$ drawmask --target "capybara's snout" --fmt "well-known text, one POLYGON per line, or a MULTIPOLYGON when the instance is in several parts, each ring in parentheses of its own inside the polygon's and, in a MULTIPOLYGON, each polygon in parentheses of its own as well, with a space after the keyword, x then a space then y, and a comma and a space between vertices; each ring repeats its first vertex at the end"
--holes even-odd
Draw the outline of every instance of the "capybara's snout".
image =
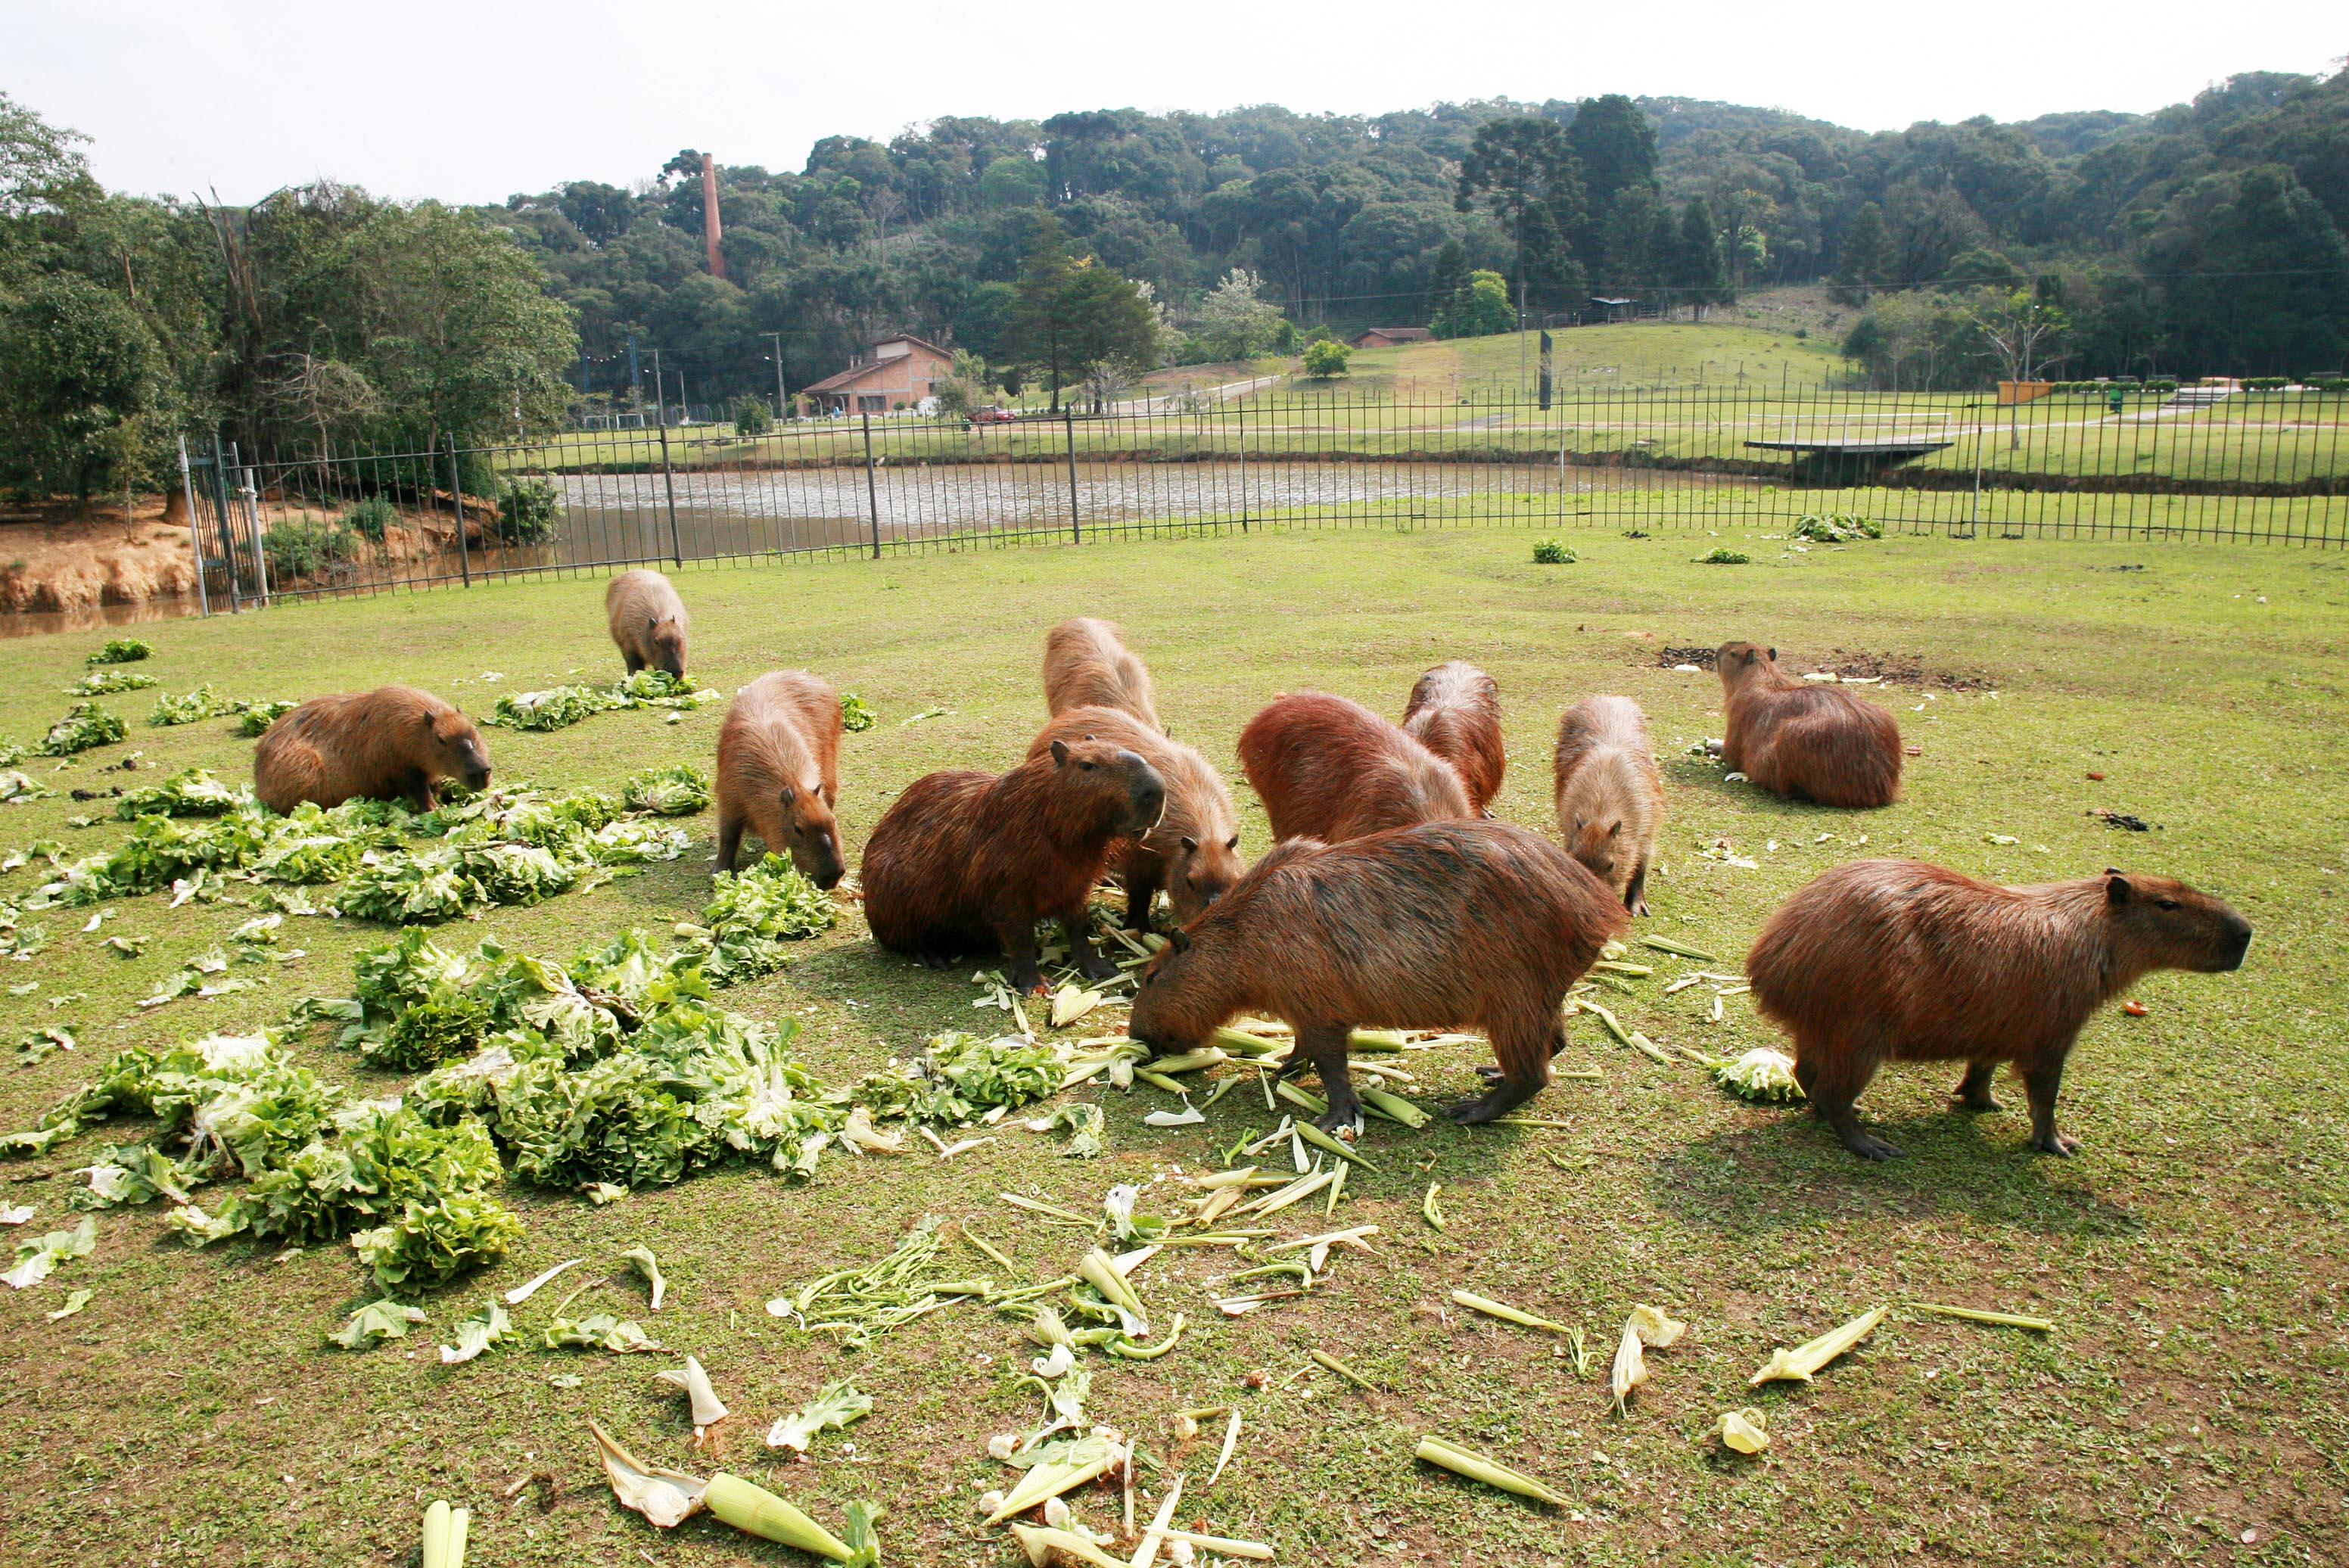
POLYGON ((477 767, 469 767, 463 771, 462 779, 469 791, 479 792, 488 789, 492 770, 484 764, 477 767))
POLYGON ((2221 961, 2214 966, 2216 972, 2230 972, 2240 968, 2247 954, 2253 933, 2251 924, 2238 913, 2229 911, 2224 920, 2221 961))
POLYGON ((1130 810, 1125 830, 1130 834, 1145 833, 1156 826, 1164 811, 1166 801, 1166 789, 1164 779, 1149 763, 1137 755, 1130 752, 1123 755, 1128 776, 1130 810))
POLYGON ((682 651, 671 644, 660 648, 657 655, 657 667, 672 678, 681 679, 685 673, 682 651))
POLYGON ((792 857, 797 869, 821 889, 829 891, 837 885, 844 874, 844 865, 835 835, 831 830, 816 830, 805 833, 801 842, 794 845, 792 857))

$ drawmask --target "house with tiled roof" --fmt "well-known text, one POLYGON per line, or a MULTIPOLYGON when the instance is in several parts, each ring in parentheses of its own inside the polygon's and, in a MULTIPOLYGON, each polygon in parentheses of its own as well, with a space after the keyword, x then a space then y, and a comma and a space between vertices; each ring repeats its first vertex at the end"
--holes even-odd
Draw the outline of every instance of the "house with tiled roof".
POLYGON ((1353 346, 1364 349, 1396 346, 1402 344, 1431 340, 1432 329, 1424 326, 1397 326, 1393 327, 1372 327, 1359 335, 1353 341, 1353 346))
POLYGON ((934 385, 951 377, 951 352, 912 335, 898 335, 875 342, 867 352, 855 357, 848 367, 802 388, 802 396, 813 402, 821 412, 838 414, 886 412, 917 406, 932 395, 934 385))

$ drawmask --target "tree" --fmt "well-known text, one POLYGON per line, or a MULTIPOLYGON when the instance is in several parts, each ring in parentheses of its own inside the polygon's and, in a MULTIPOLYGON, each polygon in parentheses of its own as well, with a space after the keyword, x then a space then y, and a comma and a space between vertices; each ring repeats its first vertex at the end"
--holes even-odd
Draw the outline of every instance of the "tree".
POLYGON ((1062 388, 1103 370, 1146 366, 1156 360, 1163 331, 1156 303, 1142 286, 1102 265, 1071 259, 1062 226, 1050 215, 1037 215, 1020 264, 1011 335, 1015 356, 1049 385, 1052 410, 1059 410, 1062 388))
POLYGON ((55 211, 71 202, 95 198, 97 189, 75 144, 88 139, 78 132, 50 126, 42 117, 0 92, 0 219, 14 219, 37 212, 55 211))
POLYGON ((1497 273, 1481 270, 1470 273, 1468 286, 1430 322, 1435 337, 1449 338, 1490 335, 1512 331, 1516 317, 1510 303, 1506 281, 1497 273))
POLYGON ((1672 283, 1674 302, 1691 306, 1694 320, 1702 321, 1711 304, 1728 303, 1734 297, 1730 290, 1719 237, 1709 206, 1702 196, 1692 196, 1683 207, 1674 254, 1672 283))
POLYGON ((1461 166, 1454 199, 1457 209, 1464 212, 1483 207, 1511 233, 1514 247, 1517 301, 1521 311, 1527 296, 1527 216, 1537 206, 1545 210, 1552 234, 1559 224, 1579 223, 1584 211, 1583 191, 1572 149, 1557 122, 1526 115, 1492 120, 1480 127, 1461 166))
POLYGON ((0 480, 36 495, 69 493, 84 502, 102 490, 150 481, 170 433, 171 388, 160 350, 143 322, 125 299, 78 275, 64 273, 38 280, 0 314, 0 480))
POLYGON ((1565 133, 1585 184, 1588 211, 1583 222, 1566 231, 1578 256, 1604 274, 1626 262, 1638 265, 1638 253, 1619 258, 1609 249, 1610 222, 1621 205, 1653 198, 1656 189, 1656 136, 1646 116, 1630 98, 1615 93, 1582 102, 1565 133))
POLYGON ((772 428, 773 417, 764 398, 750 394, 736 399, 732 411, 732 421, 736 436, 743 438, 755 438, 767 434, 772 428))
POLYGON ((1845 304, 1864 304, 1870 289, 1885 281, 1889 242, 1881 209, 1873 201, 1861 205, 1839 245, 1833 294, 1845 304))
POLYGON ((1287 321, 1278 307, 1259 297, 1261 280, 1257 273, 1234 267, 1200 304, 1195 338, 1207 361, 1246 360, 1270 352, 1287 321))
POLYGON ((2296 374, 2339 364, 2349 341, 2349 244, 2318 202, 2285 167, 2262 165, 2234 174, 2207 175, 2178 193, 2161 212, 2144 245, 2144 270, 2161 278, 2162 315, 2171 346, 2186 363, 2204 374, 2296 374))
POLYGON ((1426 317, 1431 322, 1452 312, 1469 287, 1471 269, 1464 248, 1456 240, 1446 240, 1440 248, 1433 263, 1425 307, 1426 317))
POLYGON ((1533 305, 1552 311, 1567 311, 1588 294, 1588 278, 1551 216, 1547 203, 1537 201, 1527 208, 1521 243, 1524 258, 1524 300, 1533 305))
POLYGON ((1029 157, 1008 155, 995 159, 986 166, 978 180, 978 193, 981 204, 988 209, 1009 209, 1037 205, 1043 199, 1045 172, 1042 162, 1029 157))
MULTIPOLYGON (((1987 287, 1977 296, 1970 318, 1998 359, 2007 379, 2019 383, 2032 380, 2054 361, 2050 355, 2054 345, 2070 327, 2066 313, 2029 288, 2015 288, 2009 292, 1987 287)), ((2011 445, 2019 446, 2019 423, 2011 414, 2011 445)))
POLYGON ((1307 344, 1303 358, 1303 366, 1307 376, 1319 379, 1326 379, 1347 375, 1350 350, 1347 346, 1332 338, 1325 338, 1307 344))

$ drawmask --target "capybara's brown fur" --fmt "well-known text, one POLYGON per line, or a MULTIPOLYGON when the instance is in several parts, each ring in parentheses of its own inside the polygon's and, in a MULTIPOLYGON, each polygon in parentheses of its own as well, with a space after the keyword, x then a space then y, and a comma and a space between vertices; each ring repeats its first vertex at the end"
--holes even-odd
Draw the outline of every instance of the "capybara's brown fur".
POLYGON ((1052 744, 1045 753, 1000 776, 967 769, 935 771, 909 786, 874 827, 861 863, 865 914, 872 934, 882 945, 941 967, 960 954, 999 948, 1010 959, 1013 985, 1025 992, 1041 984, 1035 923, 1047 917, 1063 923, 1080 967, 1090 978, 1111 978, 1117 967, 1092 948, 1087 929, 1087 899, 1102 873, 1112 840, 1146 834, 1164 809, 1165 785, 1147 761, 1131 750, 1099 740, 1052 744))
POLYGON ((1154 684, 1144 664, 1125 645, 1122 626, 1092 617, 1075 617, 1057 624, 1048 634, 1043 667, 1043 681, 1050 712, 1056 716, 1081 707, 1102 707, 1121 709, 1154 731, 1165 729, 1155 710, 1154 684))
POLYGON ((2226 903, 2172 879, 2121 873, 2050 884, 2002 887, 1914 860, 1885 859, 1842 863, 1797 890, 1767 923, 1745 961, 1757 1006, 1793 1037, 1797 1078, 1817 1113, 1855 1155, 1880 1160, 1899 1151, 1861 1130, 1852 1107, 1882 1060, 1963 1060, 1970 1064, 1955 1093, 1964 1108, 1994 1111, 1991 1082, 1999 1063, 2012 1061, 2023 1082, 2033 1119, 2032 1147, 2052 1154, 2071 1154, 2077 1143, 2056 1130, 2054 1109, 2067 1055, 2090 1015, 2151 970, 2172 968, 2217 973, 2240 967, 2252 934, 2249 922, 2226 903))
POLYGON ((1766 791, 1837 808, 1875 808, 1889 805, 1899 797, 1903 754, 1899 725, 1889 711, 1833 685, 1805 682, 1788 676, 1777 665, 1775 650, 1733 641, 1717 649, 1717 670, 1725 690, 1723 763, 1766 791))
POLYGON ((1401 726, 1405 732, 1454 766, 1466 791, 1473 812, 1483 814, 1500 789, 1506 765, 1497 684, 1489 675, 1471 664, 1455 660, 1433 667, 1419 677, 1410 695, 1401 726))
POLYGON ((1119 710, 1094 706, 1069 709, 1048 723, 1030 746, 1030 760, 1048 753, 1054 740, 1071 744, 1093 738, 1123 747, 1143 757, 1159 774, 1166 788, 1165 809, 1156 826, 1139 840, 1120 841, 1109 862, 1128 895, 1128 926, 1138 931, 1150 929, 1152 905, 1161 886, 1166 890, 1176 924, 1189 922, 1223 894, 1247 869, 1239 855, 1236 811, 1221 776, 1195 749, 1173 740, 1119 710))
POLYGON ((639 569, 619 574, 608 584, 605 600, 610 634, 623 655, 628 675, 650 666, 679 677, 686 672, 688 619, 683 603, 670 581, 659 573, 639 569))
POLYGON ((802 873, 826 890, 837 884, 844 871, 834 813, 837 793, 836 758, 843 728, 841 701, 833 686, 807 672, 774 672, 761 676, 735 696, 717 740, 718 870, 732 872, 745 829, 757 833, 770 854, 787 854, 802 873))
POLYGON ((461 712, 440 697, 410 686, 390 686, 359 693, 310 698, 280 717, 260 738, 254 758, 254 789, 263 804, 285 813, 304 800, 329 808, 354 798, 405 798, 418 812, 432 810, 439 801, 433 785, 442 778, 455 778, 475 791, 488 785, 492 766, 476 727, 461 712))
POLYGON ((1283 694, 1256 716, 1244 729, 1237 747, 1246 775, 1266 807, 1276 840, 1301 836, 1336 843, 1383 830, 1436 820, 1474 818, 1476 813, 1455 769, 1402 729, 1350 699, 1324 693, 1283 694))
POLYGON ((1643 715, 1636 701, 1620 696, 1599 695, 1582 700, 1563 714, 1554 757, 1555 811, 1569 853, 1614 888, 1633 914, 1647 915, 1643 887, 1665 811, 1662 780, 1643 715))
POLYGON ((1549 1060, 1563 1043, 1562 999, 1630 918, 1604 883, 1543 836, 1494 820, 1449 820, 1379 832, 1334 846, 1294 838, 1278 845, 1146 967, 1131 1014, 1129 1034, 1160 1051, 1193 1048, 1236 1014, 1272 1015, 1288 1021, 1297 1036, 1288 1068, 1314 1065, 1329 1098, 1323 1128, 1359 1127, 1361 1109, 1346 1069, 1351 1027, 1480 1028, 1490 1037, 1500 1068, 1490 1090, 1451 1109, 1460 1122, 1486 1121, 1533 1097, 1549 1081, 1549 1060))

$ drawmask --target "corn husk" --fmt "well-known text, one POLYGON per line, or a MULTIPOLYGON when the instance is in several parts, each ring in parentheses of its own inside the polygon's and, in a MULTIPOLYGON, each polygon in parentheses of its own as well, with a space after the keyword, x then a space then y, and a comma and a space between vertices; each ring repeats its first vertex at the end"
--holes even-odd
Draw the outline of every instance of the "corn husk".
POLYGON ((503 1298, 508 1305, 520 1305, 557 1276, 585 1260, 581 1258, 574 1258, 554 1266, 523 1284, 506 1292, 503 1298))
POLYGON ((1217 1460, 1205 1484, 1211 1489, 1231 1460, 1242 1425, 1241 1412, 1235 1408, 1230 1413, 1217 1460))
POLYGON ((1495 1488, 1559 1507, 1567 1506, 1567 1499, 1532 1478, 1485 1457, 1440 1439, 1423 1436, 1417 1444, 1414 1457, 1495 1488))
POLYGON ((1327 1191, 1325 1204, 1325 1218, 1333 1217, 1336 1206, 1343 1191, 1348 1173, 1353 1167, 1341 1161, 1334 1168, 1332 1180, 1327 1191))
POLYGON ((1367 1238, 1380 1234, 1381 1231, 1377 1224, 1371 1223, 1275 1244, 1263 1249, 1265 1256, 1301 1249, 1322 1250, 1332 1244, 1342 1244, 1371 1252, 1367 1238))
POLYGON ((1135 1551, 1127 1568, 1154 1568, 1164 1535, 1171 1523, 1183 1491, 1185 1478, 1178 1474, 1166 1492, 1135 1551))
POLYGON ((1431 1183, 1423 1200, 1423 1214, 1428 1225, 1440 1232, 1446 1230, 1446 1223, 1441 1208, 1437 1201, 1441 1183, 1431 1183))
POLYGON ((846 1561, 852 1554, 850 1548, 791 1503, 759 1486, 722 1470, 710 1478, 705 1496, 706 1507, 719 1519, 741 1532, 835 1561, 846 1561))
POLYGON ((656 1374, 661 1380, 686 1391, 689 1397, 692 1424, 698 1429, 713 1426, 729 1415, 727 1408, 715 1393, 706 1372, 696 1357, 688 1355, 684 1367, 660 1370, 656 1374))
POLYGON ((1216 1029, 1209 1037, 1208 1046, 1232 1054, 1255 1058, 1271 1055, 1282 1049, 1281 1042, 1225 1026, 1216 1029))
POLYGON ((666 1291, 666 1280, 660 1270, 654 1253, 647 1246, 639 1246, 626 1250, 621 1256, 630 1264, 633 1271, 647 1281, 649 1290, 649 1311, 658 1311, 662 1305, 666 1291))
POLYGON ((873 1127, 867 1108, 860 1105, 853 1108, 840 1134, 842 1142, 854 1154, 901 1154, 905 1151, 902 1127, 884 1135, 873 1127))
POLYGON ((2053 1320, 2036 1316, 1934 1304, 1910 1303, 1905 1305, 1907 1310, 1994 1326, 2009 1326, 2041 1332, 2052 1332, 2056 1326, 2053 1320))
POLYGON ((588 1423, 608 1480, 622 1505, 639 1513, 658 1528, 672 1528, 704 1508, 709 1482, 683 1472, 646 1465, 625 1449, 591 1418, 588 1423))
POLYGON ((1033 1465, 1002 1501, 983 1522, 988 1525, 999 1523, 1101 1476, 1110 1469, 1117 1455, 1105 1441, 1092 1457, 1073 1462, 1061 1461, 1033 1465))
POLYGON ((1325 1132, 1312 1122, 1298 1122, 1293 1129, 1296 1134, 1315 1146, 1375 1172, 1381 1168, 1359 1154, 1351 1145, 1325 1132))
POLYGON ((1359 1097, 1369 1109, 1389 1119, 1415 1130, 1424 1127, 1431 1119, 1429 1113, 1412 1102, 1383 1088, 1365 1085, 1358 1090, 1359 1097))
POLYGON ((1759 1454, 1769 1446, 1766 1415, 1758 1408, 1749 1408, 1723 1413, 1719 1421, 1718 1434, 1723 1443, 1733 1451, 1747 1455, 1759 1454))
POLYGON ((1100 991, 1081 989, 1072 984, 1066 984, 1054 992, 1050 1004, 1050 1026, 1055 1028, 1063 1027, 1087 1016, 1101 1005, 1103 998, 1100 991))
POLYGON ((1781 1347, 1774 1351, 1768 1363, 1751 1376, 1751 1386, 1773 1380, 1811 1381, 1814 1374, 1865 1339, 1887 1315, 1889 1308, 1878 1307, 1823 1336, 1793 1348, 1781 1347))
POLYGON ((1651 934, 1640 937, 1641 944, 1652 949, 1699 962, 1716 962, 1715 954, 1664 936, 1651 934))
POLYGON ((1310 1358, 1317 1364, 1359 1387, 1370 1391, 1375 1391, 1375 1385, 1354 1370, 1345 1362, 1317 1348, 1309 1351, 1310 1358))
POLYGON ((1617 1413, 1625 1413, 1629 1393, 1648 1380, 1649 1372, 1643 1353, 1646 1347, 1664 1348, 1675 1344, 1685 1331, 1686 1324, 1671 1319, 1660 1309, 1643 1305, 1636 1306, 1626 1321, 1624 1331, 1610 1369, 1610 1387, 1617 1413))
POLYGON ((446 1501, 435 1501, 425 1513, 421 1536, 421 1568, 462 1568, 470 1518, 468 1510, 452 1508, 446 1501))
POLYGON ((1089 1230, 1097 1229, 1099 1222, 1096 1218, 1076 1213, 1069 1210, 1009 1192, 999 1192, 999 1200, 1018 1208, 1084 1227, 1089 1230))
POLYGON ((1181 1542, 1193 1548, 1195 1552, 1229 1558, 1271 1561, 1277 1556, 1273 1548, 1261 1542, 1222 1537, 1170 1528, 1164 1535, 1168 1543, 1181 1542))
POLYGON ((1123 1307, 1138 1320, 1147 1319, 1145 1310, 1123 1275, 1117 1271, 1112 1257, 1095 1247, 1079 1263, 1079 1276, 1097 1289, 1105 1300, 1123 1307))
POLYGON ((1088 1540, 1065 1530, 1014 1523, 1010 1529, 1032 1568, 1055 1568, 1056 1564, 1077 1563, 1098 1568, 1128 1568, 1122 1560, 1110 1556, 1088 1540))
POLYGON ((1167 1076, 1178 1076, 1202 1070, 1232 1060, 1227 1054, 1213 1045, 1156 1058, 1148 1064, 1153 1070, 1167 1076))
POLYGON ((1482 1295, 1461 1290, 1453 1290, 1449 1298, 1456 1304, 1485 1315, 1522 1326, 1564 1334, 1570 1332, 1568 1326, 1527 1313, 1482 1295))
POLYGON ((1309 1172, 1275 1191, 1265 1194, 1240 1208, 1240 1212, 1268 1216, 1309 1197, 1334 1180, 1335 1171, 1326 1170, 1309 1172))

